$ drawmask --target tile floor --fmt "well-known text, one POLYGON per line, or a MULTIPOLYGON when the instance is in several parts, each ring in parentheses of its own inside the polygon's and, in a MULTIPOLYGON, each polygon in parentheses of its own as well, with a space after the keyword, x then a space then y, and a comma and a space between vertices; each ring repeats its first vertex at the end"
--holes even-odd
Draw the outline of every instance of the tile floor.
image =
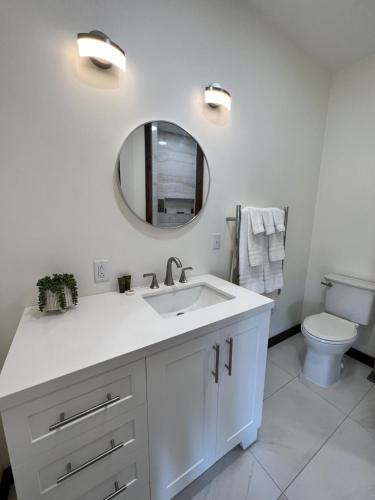
POLYGON ((316 387, 305 379, 301 373, 305 349, 302 335, 298 335, 269 349, 264 405, 263 424, 258 435, 258 441, 248 450, 234 449, 213 467, 173 499, 176 500, 375 500, 375 386, 365 379, 372 369, 346 356, 342 379, 335 385, 327 389, 316 387))
MULTIPOLYGON (((269 349, 264 403, 263 424, 258 435, 258 441, 246 451, 236 448, 229 453, 213 467, 173 499, 176 500, 375 500, 375 385, 365 379, 371 370, 365 365, 346 357, 342 379, 329 389, 322 389, 305 380, 301 373, 305 348, 302 336, 297 335, 269 349)), ((14 490, 9 498, 16 500, 14 490)))

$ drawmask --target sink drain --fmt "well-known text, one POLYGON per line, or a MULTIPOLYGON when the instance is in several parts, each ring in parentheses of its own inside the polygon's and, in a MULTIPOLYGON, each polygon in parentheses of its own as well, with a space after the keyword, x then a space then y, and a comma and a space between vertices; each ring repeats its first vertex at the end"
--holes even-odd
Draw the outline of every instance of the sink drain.
POLYGON ((177 316, 182 315, 185 313, 183 312, 179 312, 178 311, 177 316))

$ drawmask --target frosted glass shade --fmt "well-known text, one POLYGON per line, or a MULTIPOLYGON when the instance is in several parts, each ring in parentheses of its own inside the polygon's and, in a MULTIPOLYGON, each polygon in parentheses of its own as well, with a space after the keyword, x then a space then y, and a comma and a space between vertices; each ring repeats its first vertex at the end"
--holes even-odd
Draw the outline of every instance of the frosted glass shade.
POLYGON ((230 111, 231 108, 231 97, 230 93, 217 84, 213 84, 205 88, 205 103, 213 107, 223 106, 230 111))
POLYGON ((104 69, 108 69, 113 65, 124 71, 126 70, 126 61, 125 52, 118 45, 113 42, 103 33, 96 31, 88 33, 78 33, 77 38, 78 49, 80 57, 89 57, 94 64, 104 69))

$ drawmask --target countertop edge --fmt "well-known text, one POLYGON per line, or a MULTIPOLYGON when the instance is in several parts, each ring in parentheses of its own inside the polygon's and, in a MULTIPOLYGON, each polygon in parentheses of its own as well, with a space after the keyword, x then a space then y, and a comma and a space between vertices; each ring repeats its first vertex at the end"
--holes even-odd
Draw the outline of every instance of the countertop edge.
POLYGON ((71 372, 23 389, 19 391, 0 396, 0 413, 46 395, 56 390, 59 390, 72 384, 82 381, 124 365, 140 360, 164 350, 208 334, 220 328, 224 328, 232 324, 263 313, 267 311, 271 311, 274 305, 271 298, 269 302, 265 303, 256 307, 209 324, 157 342, 133 351, 120 354, 116 357, 105 359, 97 363, 85 366, 77 370, 71 372))

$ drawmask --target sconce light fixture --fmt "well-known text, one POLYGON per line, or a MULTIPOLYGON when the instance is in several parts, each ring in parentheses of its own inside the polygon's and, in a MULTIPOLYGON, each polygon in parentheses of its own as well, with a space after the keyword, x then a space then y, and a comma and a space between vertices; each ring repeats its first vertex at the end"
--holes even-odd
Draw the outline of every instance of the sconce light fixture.
POLYGON ((205 88, 205 103, 214 108, 221 106, 223 106, 229 110, 231 109, 231 94, 226 90, 218 83, 213 83, 205 88))
POLYGON ((77 33, 77 39, 78 49, 80 57, 88 57, 97 66, 102 69, 109 69, 114 65, 123 71, 126 71, 126 59, 124 50, 110 39, 105 33, 97 30, 94 30, 88 33, 77 33))

